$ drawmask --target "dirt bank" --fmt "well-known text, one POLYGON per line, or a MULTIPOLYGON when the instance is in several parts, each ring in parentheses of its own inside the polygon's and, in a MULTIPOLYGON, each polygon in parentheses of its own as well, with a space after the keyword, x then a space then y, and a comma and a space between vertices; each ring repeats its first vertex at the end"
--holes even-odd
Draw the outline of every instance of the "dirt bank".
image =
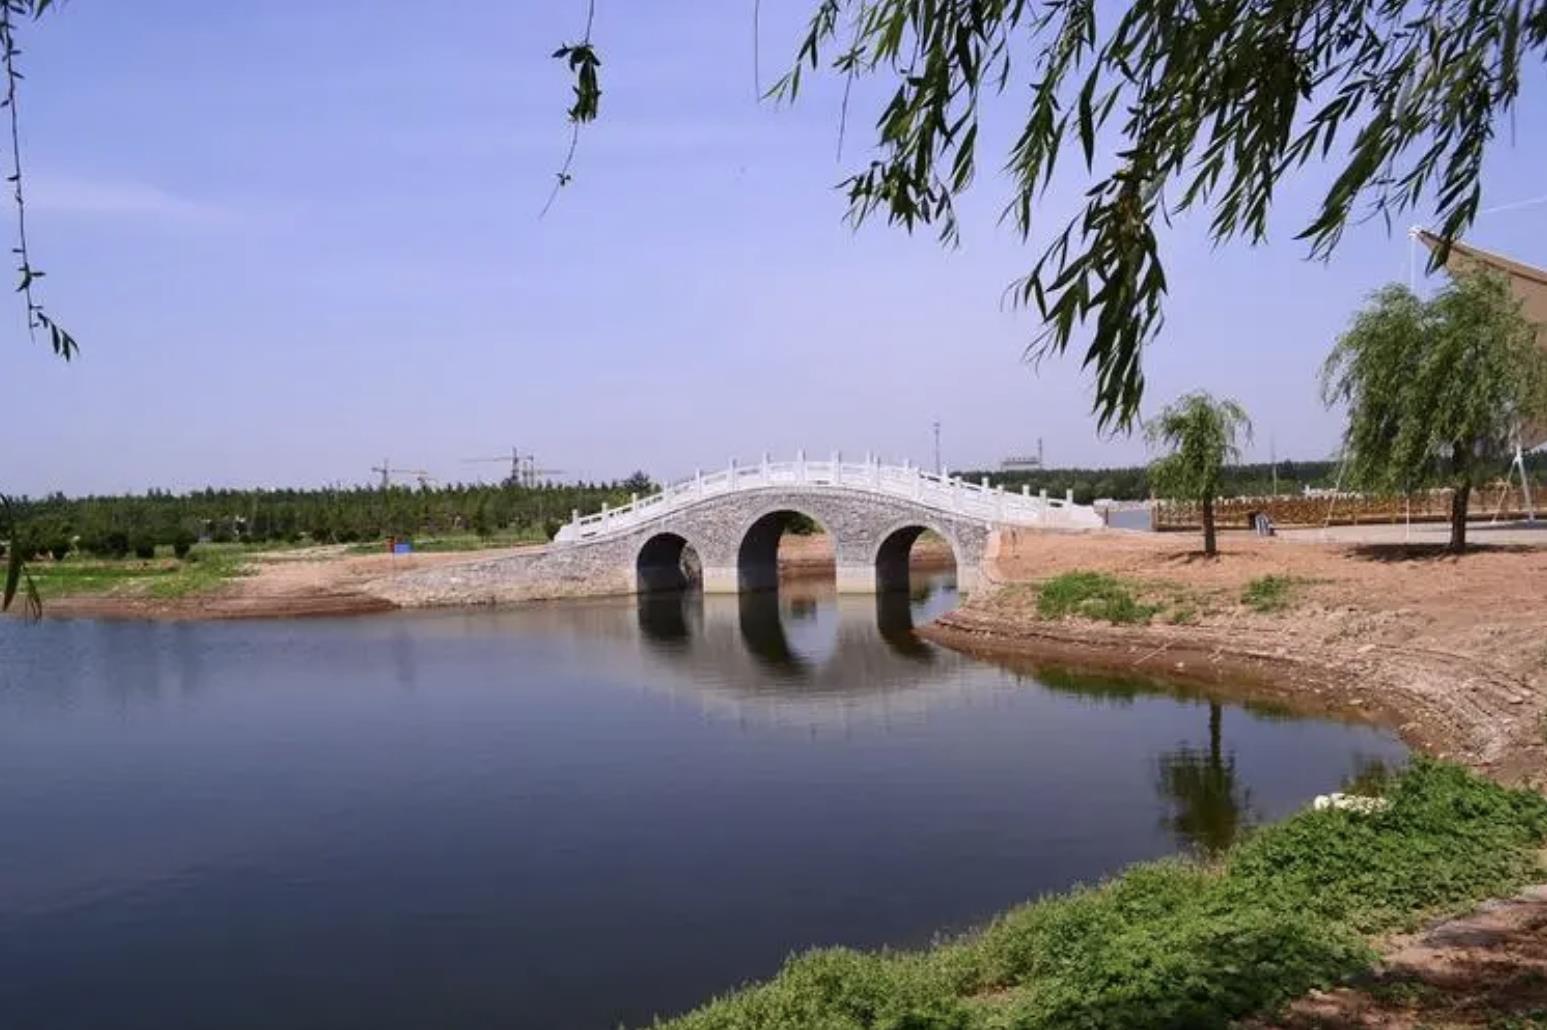
POLYGON ((1035 661, 1161 674, 1274 697, 1303 708, 1337 712, 1394 726, 1410 744, 1509 782, 1547 783, 1547 744, 1543 735, 1547 688, 1547 550, 1497 547, 1456 559, 1431 550, 1302 543, 1244 537, 1226 538, 1218 560, 1203 559, 1191 537, 1113 532, 1073 535, 1015 532, 1004 535, 987 571, 994 586, 923 632, 939 642, 970 651, 1019 654, 1035 661), (1175 622, 1159 617, 1144 625, 1116 625, 1079 619, 1046 620, 1037 615, 1037 582, 1074 569, 1102 571, 1171 599, 1175 622), (1256 612, 1241 597, 1248 584, 1267 575, 1291 581, 1282 611, 1256 612))
MULTIPOLYGON (((394 610, 399 606, 371 591, 370 584, 404 572, 486 560, 519 553, 523 548, 396 555, 387 553, 353 554, 344 546, 255 553, 248 558, 242 574, 209 591, 177 598, 157 597, 133 584, 110 592, 52 599, 44 607, 48 617, 140 618, 178 620, 294 617, 357 614, 394 610)), ((781 572, 795 576, 830 574, 834 567, 832 545, 825 535, 798 536, 787 534, 781 541, 779 556, 781 572)), ((913 559, 917 568, 951 568, 954 561, 948 545, 937 538, 923 538, 914 546, 913 559)))
POLYGON ((350 554, 346 547, 318 547, 287 551, 255 553, 246 561, 242 574, 209 591, 178 598, 158 598, 132 587, 108 593, 51 599, 45 606, 46 617, 143 618, 177 620, 203 620, 357 614, 394 610, 397 606, 366 591, 365 584, 397 573, 516 553, 517 549, 395 555, 387 553, 350 554))

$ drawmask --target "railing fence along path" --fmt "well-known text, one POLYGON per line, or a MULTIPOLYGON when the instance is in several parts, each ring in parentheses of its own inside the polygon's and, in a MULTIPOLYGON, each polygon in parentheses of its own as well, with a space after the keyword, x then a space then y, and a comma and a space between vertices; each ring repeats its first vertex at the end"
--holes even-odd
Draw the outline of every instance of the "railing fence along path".
POLYGON ((1002 486, 991 486, 986 477, 976 484, 945 472, 934 473, 911 464, 892 465, 870 456, 859 462, 845 462, 839 453, 825 461, 813 461, 800 454, 792 461, 770 461, 766 454, 758 464, 743 466, 733 460, 727 467, 711 473, 700 472, 647 497, 635 496, 629 504, 582 517, 577 510, 555 538, 560 542, 573 542, 627 530, 710 497, 763 488, 821 486, 847 488, 912 502, 945 514, 1007 525, 1067 528, 1093 528, 1103 523, 1094 509, 1073 503, 1072 490, 1062 498, 1050 498, 1045 490, 1033 495, 1024 486, 1020 492, 1006 492, 1002 486))

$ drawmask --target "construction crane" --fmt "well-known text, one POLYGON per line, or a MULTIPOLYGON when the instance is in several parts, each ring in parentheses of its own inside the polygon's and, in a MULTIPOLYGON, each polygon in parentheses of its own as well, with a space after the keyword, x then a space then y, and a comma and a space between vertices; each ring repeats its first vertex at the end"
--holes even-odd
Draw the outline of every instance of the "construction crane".
POLYGON ((523 463, 529 460, 535 460, 533 456, 521 454, 516 447, 512 445, 509 456, 467 458, 463 459, 464 462, 473 463, 484 463, 493 462, 504 463, 508 462, 510 466, 510 481, 520 483, 523 463))
POLYGON ((415 477, 422 487, 434 479, 426 470, 395 468, 391 466, 390 459, 383 459, 382 465, 370 468, 372 472, 380 475, 380 486, 383 491, 390 489, 392 475, 406 475, 415 477))
POLYGON ((527 488, 535 487, 540 479, 565 473, 562 469, 541 468, 537 466, 537 458, 535 454, 523 454, 513 445, 508 456, 467 458, 462 460, 471 463, 483 463, 488 462, 509 463, 510 471, 507 482, 527 488))

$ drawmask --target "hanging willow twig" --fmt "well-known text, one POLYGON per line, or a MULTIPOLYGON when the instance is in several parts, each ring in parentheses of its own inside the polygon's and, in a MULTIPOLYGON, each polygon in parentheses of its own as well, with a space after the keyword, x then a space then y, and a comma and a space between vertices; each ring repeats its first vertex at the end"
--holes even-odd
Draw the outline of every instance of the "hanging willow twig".
POLYGON ((572 168, 582 124, 595 120, 599 111, 600 89, 598 71, 601 63, 592 44, 591 39, 595 16, 595 0, 589 0, 584 35, 579 43, 563 45, 552 54, 553 59, 565 60, 574 78, 574 100, 567 113, 571 128, 571 135, 566 154, 551 191, 539 215, 543 218, 552 207, 560 191, 572 181, 572 168))
POLYGON ((32 263, 28 236, 21 153, 18 101, 18 89, 22 76, 16 64, 21 52, 16 43, 14 18, 29 15, 37 18, 52 5, 52 0, 0 0, 0 60, 3 64, 4 94, 0 101, 8 116, 11 146, 11 171, 6 180, 11 184, 16 213, 17 238, 13 251, 18 261, 18 292, 22 294, 25 305, 28 331, 35 341, 38 329, 46 331, 54 353, 68 361, 79 351, 76 339, 48 315, 37 295, 36 285, 46 274, 32 263))
MULTIPOLYGON (((76 340, 47 314, 37 296, 37 282, 46 274, 32 264, 28 239, 20 141, 20 124, 18 108, 18 89, 22 76, 16 64, 21 52, 16 43, 15 18, 29 16, 37 18, 53 5, 53 0, 0 0, 0 61, 3 65, 4 93, 0 103, 8 115, 12 163, 7 180, 11 185, 16 212, 17 240, 13 250, 18 260, 18 291, 23 298, 29 335, 35 340, 39 329, 46 331, 55 354, 69 361, 79 350, 76 340)), ((24 612, 30 619, 42 618, 42 601, 35 582, 26 567, 27 549, 10 499, 0 494, 0 529, 4 529, 7 546, 4 578, 0 590, 0 611, 8 611, 20 591, 24 599, 24 612)))

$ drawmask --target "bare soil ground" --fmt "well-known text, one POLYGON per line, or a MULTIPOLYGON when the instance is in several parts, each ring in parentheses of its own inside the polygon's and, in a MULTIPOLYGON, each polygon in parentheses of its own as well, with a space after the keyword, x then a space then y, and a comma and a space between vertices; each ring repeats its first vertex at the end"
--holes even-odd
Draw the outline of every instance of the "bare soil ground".
POLYGON ((1421 933, 1389 940, 1379 966, 1360 982, 1328 992, 1317 992, 1295 1002, 1281 1018, 1249 1024, 1248 1030, 1396 1030, 1400 1028, 1512 1028, 1547 1027, 1547 887, 1533 887, 1512 898, 1488 902, 1466 917, 1445 921, 1421 933))
POLYGON ((344 546, 255 553, 244 570, 246 574, 226 582, 213 591, 174 599, 160 599, 129 591, 58 599, 48 602, 44 610, 48 617, 88 617, 178 619, 216 619, 354 614, 392 610, 397 606, 363 590, 363 584, 395 573, 500 556, 520 549, 408 554, 349 554, 344 546))

